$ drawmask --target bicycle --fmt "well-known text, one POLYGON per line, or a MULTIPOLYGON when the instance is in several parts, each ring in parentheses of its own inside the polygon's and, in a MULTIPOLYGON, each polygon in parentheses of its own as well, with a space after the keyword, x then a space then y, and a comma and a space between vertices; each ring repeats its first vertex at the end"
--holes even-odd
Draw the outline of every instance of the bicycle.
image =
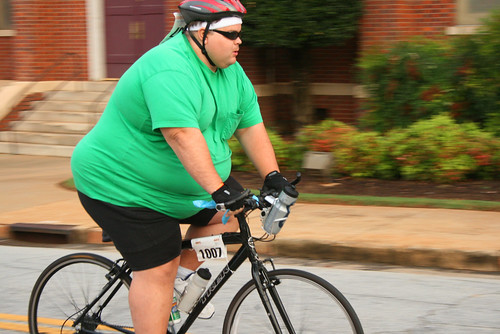
MULTIPOLYGON (((187 317, 183 316, 183 323, 170 327, 168 333, 186 333, 201 311, 240 266, 248 259, 251 264, 251 279, 241 287, 230 303, 223 322, 222 334, 253 333, 363 333, 362 325, 352 306, 339 290, 322 278, 305 271, 294 269, 276 269, 272 259, 260 260, 254 241, 264 241, 272 236, 268 234, 258 238, 252 236, 247 221, 248 214, 257 209, 266 214, 275 204, 275 200, 267 198, 265 193, 258 197, 247 190, 244 194, 244 211, 236 215, 241 231, 218 235, 224 246, 236 244, 241 245, 217 276, 212 280, 187 317), (272 266, 271 271, 266 268, 267 262, 272 266)), ((28 319, 30 334, 52 333, 134 333, 128 310, 128 289, 132 280, 131 271, 124 259, 113 261, 100 255, 89 253, 75 253, 57 259, 43 271, 35 284, 29 302, 28 319)), ((209 245, 201 254, 210 257, 216 257, 221 253, 218 248, 209 245)), ((183 240, 182 249, 194 249, 191 240, 183 240)), ((293 184, 300 182, 299 173, 293 184)))

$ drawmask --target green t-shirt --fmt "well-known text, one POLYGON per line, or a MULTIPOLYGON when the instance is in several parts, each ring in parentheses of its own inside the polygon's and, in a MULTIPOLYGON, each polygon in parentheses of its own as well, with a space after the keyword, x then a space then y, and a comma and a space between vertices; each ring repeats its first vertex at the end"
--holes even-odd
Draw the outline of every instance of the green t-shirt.
POLYGON ((213 72, 196 56, 187 39, 182 33, 167 42, 157 46, 146 53, 126 71, 118 83, 99 122, 80 142, 74 150, 71 163, 76 188, 89 197, 122 206, 146 207, 180 219, 188 217, 199 211, 191 202, 198 199, 211 200, 210 195, 199 186, 184 168, 161 134, 160 127, 192 127, 200 129, 207 143, 215 168, 224 181, 229 175, 231 168, 231 152, 227 142, 238 128, 245 128, 263 122, 253 86, 238 63, 213 72))

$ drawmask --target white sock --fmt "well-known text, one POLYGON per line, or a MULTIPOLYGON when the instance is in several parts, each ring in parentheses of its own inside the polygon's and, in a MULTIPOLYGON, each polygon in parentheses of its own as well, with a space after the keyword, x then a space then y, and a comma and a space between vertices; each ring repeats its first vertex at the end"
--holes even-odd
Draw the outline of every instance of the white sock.
POLYGON ((180 266, 179 265, 176 277, 178 277, 184 280, 193 273, 194 273, 194 271, 190 269, 180 266))

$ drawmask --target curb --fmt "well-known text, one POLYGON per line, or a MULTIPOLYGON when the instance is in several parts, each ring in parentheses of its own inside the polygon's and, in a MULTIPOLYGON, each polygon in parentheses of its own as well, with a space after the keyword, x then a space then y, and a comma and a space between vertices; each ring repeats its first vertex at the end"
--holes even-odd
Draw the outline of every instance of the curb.
MULTIPOLYGON (((500 271, 500 252, 489 253, 485 252, 441 249, 403 248, 371 247, 360 245, 356 246, 333 242, 329 243, 307 240, 285 239, 279 239, 272 242, 261 243, 257 242, 256 247, 261 256, 274 256, 321 260, 344 261, 363 263, 372 263, 416 267, 437 268, 455 270, 466 270, 491 273, 500 271)), ((75 225, 51 224, 35 224, 17 223, 10 225, 0 225, 0 238, 32 242, 46 242, 58 244, 112 244, 101 242, 102 231, 99 227, 85 228, 75 225)), ((228 245, 228 251, 233 252, 238 249, 239 245, 228 245)))
POLYGON ((280 256, 297 257, 341 261, 348 261, 364 263, 380 263, 394 265, 420 267, 429 267, 458 270, 466 270, 486 272, 500 272, 500 252, 496 252, 492 253, 484 252, 441 249, 397 248, 355 246, 338 243, 326 243, 304 240, 286 240, 277 240, 270 245, 273 255, 280 256))

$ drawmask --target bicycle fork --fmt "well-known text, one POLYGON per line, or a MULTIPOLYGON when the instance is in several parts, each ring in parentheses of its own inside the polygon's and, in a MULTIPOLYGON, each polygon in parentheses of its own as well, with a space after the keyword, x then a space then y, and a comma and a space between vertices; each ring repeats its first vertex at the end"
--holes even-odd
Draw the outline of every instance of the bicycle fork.
POLYGON ((275 333, 280 334, 282 333, 279 322, 267 293, 268 291, 289 333, 296 333, 294 329, 282 302, 274 282, 269 278, 268 271, 259 257, 256 250, 253 237, 251 235, 248 225, 242 223, 245 223, 243 216, 237 215, 239 222, 241 236, 247 239, 242 248, 246 248, 247 252, 247 256, 251 263, 252 267, 252 277, 254 281, 261 300, 271 323, 274 329, 275 333))
POLYGON ((249 258, 252 264, 252 276, 261 300, 271 323, 274 329, 275 333, 282 333, 278 318, 271 302, 269 298, 268 293, 271 297, 283 323, 284 323, 289 333, 296 333, 286 311, 278 292, 276 286, 280 282, 277 280, 272 280, 269 276, 268 270, 265 267, 263 262, 259 258, 254 248, 250 251, 249 258))

